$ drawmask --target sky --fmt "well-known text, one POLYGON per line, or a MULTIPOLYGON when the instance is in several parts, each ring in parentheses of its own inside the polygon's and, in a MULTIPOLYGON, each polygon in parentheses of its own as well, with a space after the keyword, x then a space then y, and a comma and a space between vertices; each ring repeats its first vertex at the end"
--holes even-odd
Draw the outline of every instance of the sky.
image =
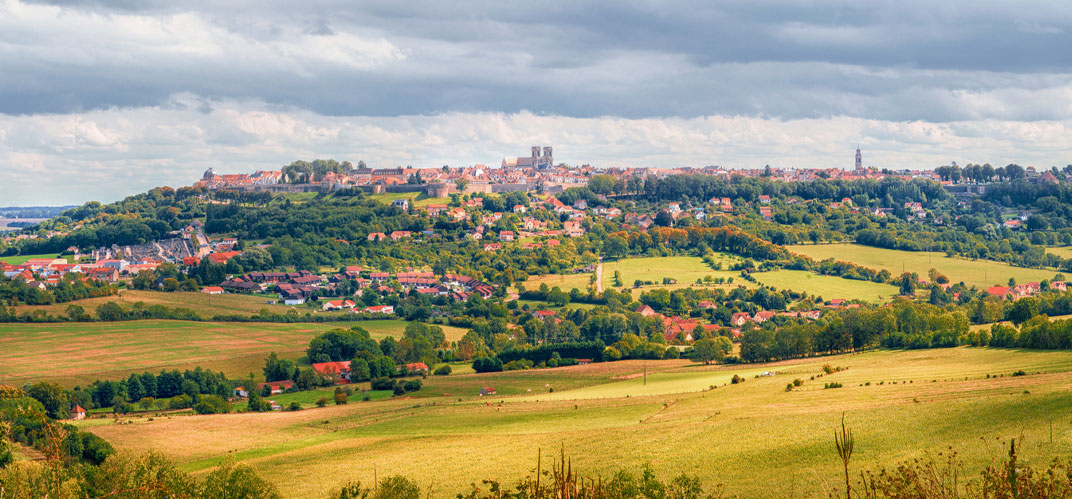
POLYGON ((863 149, 864 163, 884 168, 931 168, 952 162, 1048 166, 1072 164, 1072 10, 1059 1, 728 1, 712 2, 644 1, 328 1, 0 0, 0 206, 78 204, 91 200, 109 202, 160 185, 189 186, 209 167, 226 174, 277 168, 299 159, 365 160, 370 167, 498 165, 504 156, 527 155, 531 145, 553 145, 556 161, 599 166, 852 167, 856 147, 863 149))

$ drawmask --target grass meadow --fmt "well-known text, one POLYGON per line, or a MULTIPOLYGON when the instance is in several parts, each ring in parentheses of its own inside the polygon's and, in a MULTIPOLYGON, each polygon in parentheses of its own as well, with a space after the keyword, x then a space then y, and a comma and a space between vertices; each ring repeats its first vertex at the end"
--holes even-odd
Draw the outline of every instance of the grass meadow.
POLYGON ((1047 247, 1045 252, 1050 253, 1065 259, 1072 258, 1072 246, 1061 246, 1059 247, 1047 247))
POLYGON ((404 474, 433 489, 432 497, 452 497, 473 482, 492 477, 510 483, 532 471, 539 451, 546 459, 564 449, 576 470, 605 476, 622 467, 636 468, 648 462, 663 477, 687 471, 709 485, 723 483, 726 495, 826 497, 839 480, 840 466, 832 442, 833 428, 843 415, 857 437, 852 473, 954 448, 969 470, 977 470, 1003 453, 1002 439, 1020 438, 1021 459, 1036 466, 1072 452, 1072 421, 1062 416, 1072 402, 1072 352, 1039 352, 961 347, 941 350, 882 351, 745 366, 702 366, 680 361, 632 361, 533 371, 427 377, 425 388, 415 396, 282 413, 130 418, 128 425, 100 419, 80 423, 122 449, 163 451, 187 470, 205 473, 226 458, 253 464, 288 497, 321 497, 352 479, 367 483, 377 476, 404 474), (497 387, 499 395, 483 398, 476 395, 479 386, 497 387), (848 369, 821 376, 824 363, 848 369), (804 385, 787 393, 785 385, 798 377, 804 385), (733 373, 745 377, 743 384, 728 384, 733 373), (824 389, 824 382, 841 382, 844 388, 824 389), (768 369, 778 374, 772 377, 754 377, 768 369), (1009 376, 1022 368, 1026 376, 1009 376))
MULTIPOLYGON (((377 339, 389 336, 401 337, 407 322, 402 320, 388 320, 327 323, 226 323, 149 320, 105 323, 88 323, 0 324, 0 383, 20 385, 25 382, 42 380, 55 381, 69 387, 99 379, 118 379, 134 372, 192 368, 198 366, 224 372, 231 378, 247 376, 251 372, 259 375, 265 358, 272 350, 284 358, 297 359, 302 357, 310 339, 316 335, 334 328, 348 328, 355 324, 365 328, 377 339)), ((465 329, 442 325, 448 340, 455 341, 465 334, 465 329)))
POLYGON ((929 269, 934 268, 948 277, 954 283, 963 281, 968 285, 984 289, 994 285, 1006 285, 1010 277, 1021 283, 1051 279, 1057 271, 1016 267, 1003 263, 986 260, 972 260, 961 258, 948 257, 942 252, 919 252, 885 249, 846 243, 836 244, 800 245, 786 246, 791 251, 820 260, 832 258, 853 263, 878 270, 887 270, 897 276, 903 271, 914 272, 926 280, 929 269))
POLYGON ((675 289, 685 288, 695 284, 696 280, 706 277, 734 279, 733 283, 720 285, 724 287, 734 287, 740 285, 752 287, 752 284, 741 279, 738 271, 728 270, 733 263, 741 258, 728 254, 718 254, 723 270, 714 270, 698 257, 681 256, 628 258, 615 261, 604 261, 603 284, 605 289, 610 289, 614 283, 614 271, 621 273, 621 282, 624 288, 632 288, 636 280, 655 282, 655 284, 641 286, 641 290, 658 288, 675 289), (665 285, 661 282, 667 277, 674 279, 676 284, 665 285))
POLYGON ((20 265, 31 259, 46 258, 57 258, 59 254, 51 254, 24 255, 8 256, 0 256, 0 262, 2 262, 13 265, 20 265))
POLYGON ((409 192, 405 193, 391 193, 373 194, 368 196, 369 199, 373 199, 388 204, 397 199, 408 199, 412 205, 419 208, 434 204, 446 204, 450 202, 450 198, 434 198, 428 197, 422 192, 409 192))
POLYGON ((550 274, 539 276, 529 276, 528 279, 521 283, 527 290, 538 290, 542 284, 546 284, 550 288, 558 287, 566 293, 575 288, 585 292, 590 286, 589 282, 595 272, 588 273, 566 274, 550 274))
POLYGON ((751 275, 761 283, 779 289, 787 289, 807 293, 821 297, 825 300, 839 298, 848 300, 855 299, 864 300, 870 302, 885 302, 897 295, 900 290, 896 287, 888 284, 846 279, 840 277, 821 275, 807 271, 781 269, 768 272, 756 272, 751 275))
MULTIPOLYGON (((43 310, 53 315, 64 315, 68 305, 76 304, 86 309, 91 315, 102 303, 115 302, 125 307, 133 306, 136 302, 143 302, 146 306, 161 305, 171 308, 188 308, 204 318, 210 318, 215 315, 254 315, 262 309, 267 309, 278 314, 285 313, 293 308, 282 304, 268 304, 268 301, 275 301, 279 298, 274 294, 259 294, 255 295, 237 294, 210 295, 198 292, 169 292, 123 289, 119 294, 107 297, 93 298, 72 302, 47 305, 20 305, 15 308, 19 313, 43 310)), ((297 309, 304 314, 304 309, 297 309)))

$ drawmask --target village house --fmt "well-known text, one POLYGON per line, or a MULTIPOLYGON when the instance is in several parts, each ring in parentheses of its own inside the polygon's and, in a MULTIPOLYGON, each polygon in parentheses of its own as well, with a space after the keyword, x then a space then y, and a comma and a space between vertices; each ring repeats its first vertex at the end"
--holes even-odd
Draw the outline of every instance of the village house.
POLYGON ((739 327, 751 321, 752 319, 750 314, 746 312, 740 312, 732 314, 730 322, 732 324, 739 327))
POLYGON ((225 293, 225 291, 222 287, 216 286, 209 286, 202 288, 201 293, 211 295, 220 295, 225 293))
POLYGON ((350 300, 333 300, 325 302, 322 306, 322 311, 330 311, 348 309, 352 309, 356 306, 354 302, 350 300))

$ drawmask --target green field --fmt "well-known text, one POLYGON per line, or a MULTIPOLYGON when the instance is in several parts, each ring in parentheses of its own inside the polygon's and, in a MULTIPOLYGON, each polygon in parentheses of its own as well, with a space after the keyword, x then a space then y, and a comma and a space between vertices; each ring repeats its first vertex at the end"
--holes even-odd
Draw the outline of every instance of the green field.
POLYGON ((369 199, 373 199, 388 204, 397 199, 409 199, 411 204, 416 207, 424 207, 433 204, 446 204, 450 202, 450 198, 434 198, 428 197, 422 192, 409 192, 407 193, 393 193, 373 194, 368 196, 369 199))
MULTIPOLYGON (((91 314, 102 304, 108 302, 115 302, 128 307, 140 301, 147 306, 162 305, 171 308, 188 308, 204 318, 210 318, 216 315, 254 315, 264 308, 276 314, 282 314, 294 308, 280 303, 269 305, 268 301, 277 301, 277 296, 273 294, 248 295, 238 294, 210 295, 198 292, 165 292, 124 289, 117 295, 49 305, 22 305, 15 307, 19 313, 43 310, 53 315, 64 315, 67 307, 72 304, 80 305, 91 314)), ((303 313, 308 310, 296 308, 303 313)))
POLYGON ((540 276, 529 276, 528 279, 521 283, 527 290, 538 290, 542 284, 546 284, 550 288, 558 287, 562 290, 567 292, 575 288, 585 292, 590 286, 589 281, 594 272, 590 273, 564 274, 551 274, 540 276))
MULTIPOLYGON (((59 254, 39 254, 35 255, 28 255, 6 256, 0 257, 0 262, 2 262, 13 265, 20 265, 31 259, 46 258, 57 258, 59 254)), ((69 257, 67 261, 70 261, 69 257)))
POLYGON ((779 289, 786 289, 801 292, 806 292, 812 295, 820 296, 826 301, 838 298, 849 300, 856 299, 872 302, 885 302, 898 294, 898 288, 888 284, 846 279, 840 277, 821 275, 809 271, 789 270, 784 269, 768 272, 756 272, 751 275, 761 283, 779 289))
POLYGON ((564 449, 575 470, 606 476, 622 466, 636 470, 647 462, 661 478, 684 472, 697 475, 706 485, 724 484, 726 496, 771 496, 826 497, 841 469, 832 442, 833 428, 843 415, 857 438, 851 473, 955 448, 971 474, 1004 452, 1000 439, 1020 438, 1021 460, 1036 466, 1072 452, 1072 422, 1060 417, 1072 403, 1072 352, 1033 352, 968 347, 938 350, 884 351, 747 366, 700 366, 681 361, 634 361, 544 370, 427 378, 419 396, 282 413, 134 419, 128 425, 104 419, 80 423, 121 449, 163 451, 187 470, 205 472, 226 457, 252 464, 288 497, 322 497, 347 482, 402 473, 433 489, 432 497, 452 497, 473 482, 492 477, 508 483, 532 472, 538 450, 546 457, 564 449), (481 385, 497 387, 500 395, 484 398, 474 395, 481 385), (848 368, 844 371, 819 377, 824 364, 848 368), (803 386, 786 393, 785 385, 796 378, 805 380, 803 386), (725 384, 734 373, 746 378, 742 384, 725 384), (823 389, 828 380, 845 384, 841 389, 823 389), (753 377, 766 369, 778 373, 772 377, 753 377), (1013 370, 1027 370, 1027 376, 1010 377, 1013 370))
POLYGON ((620 272, 622 285, 626 288, 632 288, 636 280, 651 281, 656 284, 643 286, 639 289, 652 289, 657 288, 676 289, 688 287, 695 284, 696 280, 706 277, 732 279, 734 283, 722 286, 734 287, 739 285, 752 287, 751 283, 740 279, 740 272, 728 270, 733 263, 742 260, 738 257, 726 254, 718 254, 723 270, 715 271, 698 257, 681 256, 661 257, 628 258, 616 261, 604 261, 603 285, 606 290, 614 286, 614 271, 620 272), (662 285, 664 276, 676 280, 676 284, 662 285))
MULTIPOLYGON (((407 323, 401 320, 359 321, 315 324, 307 323, 282 324, 272 323, 222 323, 151 320, 105 323, 0 324, 0 383, 20 385, 26 381, 49 380, 68 386, 87 383, 99 378, 116 379, 134 372, 192 368, 198 366, 224 372, 230 377, 243 377, 252 372, 259 374, 267 353, 275 350, 281 357, 296 359, 302 356, 311 338, 324 331, 358 325, 365 328, 377 339, 392 336, 400 337, 407 323)), ((449 341, 460 339, 466 329, 442 326, 449 341)))
POLYGON ((1014 278, 1020 283, 1052 279, 1057 271, 1022 268, 987 260, 972 260, 948 257, 944 253, 934 252, 915 252, 877 248, 853 244, 823 244, 819 245, 797 245, 787 246, 788 250, 819 260, 831 258, 856 264, 878 270, 885 269, 897 276, 903 271, 914 272, 926 280, 929 269, 934 268, 944 274, 954 283, 963 281, 969 286, 974 286, 984 289, 994 285, 1006 285, 1010 277, 1014 278))
POLYGON ((1060 257, 1065 259, 1072 258, 1072 246, 1062 246, 1060 247, 1047 247, 1046 252, 1060 257))

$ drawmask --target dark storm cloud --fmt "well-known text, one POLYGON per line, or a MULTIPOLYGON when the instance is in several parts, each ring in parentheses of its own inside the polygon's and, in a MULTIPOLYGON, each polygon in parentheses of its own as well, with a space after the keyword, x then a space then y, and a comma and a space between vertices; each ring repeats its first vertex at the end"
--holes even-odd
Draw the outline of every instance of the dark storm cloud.
POLYGON ((188 3, 91 0, 24 4, 8 0, 0 5, 13 27, 0 24, 0 63, 13 78, 0 79, 0 112, 12 114, 55 113, 160 104, 176 93, 190 93, 214 99, 251 99, 333 115, 387 116, 449 112, 532 112, 570 116, 664 117, 721 114, 791 118, 841 115, 892 120, 1027 119, 1063 118, 1070 109, 1067 94, 1072 78, 1070 12, 1056 1, 983 6, 976 2, 721 2, 714 5, 686 2, 216 2, 188 3), (1020 107, 1025 91, 1058 93, 1056 105, 1020 107))

